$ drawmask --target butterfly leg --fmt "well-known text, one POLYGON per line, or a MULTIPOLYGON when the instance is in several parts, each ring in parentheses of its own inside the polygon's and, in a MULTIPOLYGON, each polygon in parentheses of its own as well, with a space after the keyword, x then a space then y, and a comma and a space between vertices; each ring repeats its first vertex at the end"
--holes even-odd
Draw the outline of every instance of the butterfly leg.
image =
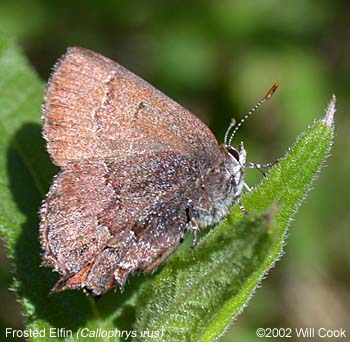
POLYGON ((236 199, 235 199, 237 204, 239 207, 242 213, 246 215, 249 215, 248 211, 246 210, 241 202, 241 198, 240 197, 236 197, 236 199))
POLYGON ((192 239, 192 243, 191 248, 193 249, 196 245, 198 241, 198 234, 199 228, 198 224, 194 218, 192 214, 192 209, 188 208, 187 210, 187 214, 189 226, 189 229, 192 233, 193 238, 192 239))
POLYGON ((191 229, 193 234, 193 238, 191 246, 192 250, 197 244, 198 240, 198 233, 199 229, 198 225, 194 219, 192 217, 191 221, 191 225, 192 225, 191 229))
POLYGON ((247 183, 243 182, 245 183, 243 184, 245 189, 249 192, 252 192, 253 188, 248 186, 247 183))
POLYGON ((245 167, 248 168, 254 168, 258 170, 262 173, 264 177, 266 177, 266 173, 262 170, 265 168, 270 168, 276 164, 281 160, 279 159, 276 160, 276 161, 268 163, 260 164, 262 163, 255 163, 251 162, 245 167))

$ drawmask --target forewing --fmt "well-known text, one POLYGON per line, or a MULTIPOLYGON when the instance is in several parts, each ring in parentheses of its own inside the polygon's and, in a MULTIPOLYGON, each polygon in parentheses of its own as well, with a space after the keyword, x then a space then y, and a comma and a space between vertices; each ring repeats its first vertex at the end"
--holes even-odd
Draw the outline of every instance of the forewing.
POLYGON ((44 133, 52 159, 57 165, 64 166, 71 162, 85 159, 96 160, 106 160, 120 157, 126 155, 141 155, 145 153, 181 149, 182 153, 192 157, 194 153, 212 159, 217 153, 217 143, 215 138, 208 128, 195 116, 146 82, 116 63, 96 53, 80 48, 69 48, 56 67, 46 89, 44 109, 44 133))

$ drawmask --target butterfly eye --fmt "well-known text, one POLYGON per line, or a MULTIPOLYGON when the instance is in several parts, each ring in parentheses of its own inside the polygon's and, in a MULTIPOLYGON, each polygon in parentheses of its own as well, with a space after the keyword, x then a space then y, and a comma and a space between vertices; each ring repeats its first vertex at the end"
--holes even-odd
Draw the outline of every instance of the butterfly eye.
POLYGON ((234 158, 238 161, 239 161, 240 157, 240 155, 238 151, 230 146, 228 146, 227 149, 228 153, 234 158))

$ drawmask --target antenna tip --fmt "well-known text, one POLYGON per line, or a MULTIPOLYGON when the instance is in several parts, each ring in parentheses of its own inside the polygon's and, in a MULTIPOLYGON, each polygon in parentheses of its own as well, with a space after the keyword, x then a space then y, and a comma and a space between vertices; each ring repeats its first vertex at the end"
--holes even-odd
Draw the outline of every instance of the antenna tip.
POLYGON ((262 101, 266 101, 270 99, 279 86, 279 84, 277 81, 270 89, 267 93, 262 100, 262 101))

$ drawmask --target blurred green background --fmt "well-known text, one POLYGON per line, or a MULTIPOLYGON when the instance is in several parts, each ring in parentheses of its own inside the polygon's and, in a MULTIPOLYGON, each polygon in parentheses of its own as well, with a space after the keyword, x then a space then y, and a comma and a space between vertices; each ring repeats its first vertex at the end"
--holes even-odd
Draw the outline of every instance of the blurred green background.
MULTIPOLYGON (((313 190, 292 224, 286 254, 269 275, 244 312, 222 341, 261 341, 255 334, 257 327, 310 327, 345 328, 350 326, 349 291, 350 258, 349 251, 349 210, 350 134, 348 109, 350 105, 350 1, 309 0, 279 1, 267 0, 253 1, 241 0, 163 1, 159 0, 139 1, 80 1, 0 0, 0 31, 14 36, 43 80, 47 80, 52 66, 68 46, 82 46, 99 52, 115 60, 154 85, 197 115, 210 126, 220 142, 232 115, 238 119, 259 100, 274 82, 279 81, 280 87, 273 99, 244 125, 235 139, 235 144, 244 139, 250 161, 261 162, 272 161, 284 154, 297 135, 316 119, 322 116, 332 93, 337 95, 336 133, 334 149, 313 190)), ((8 289, 12 282, 11 267, 0 246, 0 331, 7 327, 23 328, 24 320, 14 296, 8 289)), ((246 173, 251 186, 259 180, 260 174, 252 170, 246 173)))

